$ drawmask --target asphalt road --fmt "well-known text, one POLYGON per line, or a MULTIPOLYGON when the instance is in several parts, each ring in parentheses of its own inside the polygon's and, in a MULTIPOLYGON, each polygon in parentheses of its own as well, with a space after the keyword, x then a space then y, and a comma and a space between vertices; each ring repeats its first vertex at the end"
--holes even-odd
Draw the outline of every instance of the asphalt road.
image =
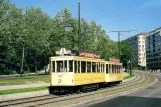
POLYGON ((96 101, 84 103, 74 106, 71 107, 161 107, 161 73, 160 75, 156 74, 158 75, 154 75, 158 77, 159 81, 158 83, 150 87, 137 91, 134 92, 129 94, 117 97, 110 99, 108 98, 102 99, 102 103, 100 100, 99 103, 96 101))
POLYGON ((92 105, 85 105, 83 106, 94 107, 161 107, 161 75, 157 75, 158 79, 159 77, 159 82, 156 84, 150 87, 143 89, 139 91, 133 92, 133 93, 122 96, 117 97, 106 101, 102 102, 92 105))

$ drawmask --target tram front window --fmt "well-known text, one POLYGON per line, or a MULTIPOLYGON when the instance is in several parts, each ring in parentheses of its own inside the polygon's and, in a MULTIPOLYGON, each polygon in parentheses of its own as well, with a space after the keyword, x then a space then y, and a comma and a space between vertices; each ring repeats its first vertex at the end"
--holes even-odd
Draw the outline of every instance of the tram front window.
POLYGON ((57 72, 67 72, 67 61, 57 61, 57 72))
POLYGON ((73 61, 71 61, 73 60, 69 61, 69 72, 73 72, 73 61))

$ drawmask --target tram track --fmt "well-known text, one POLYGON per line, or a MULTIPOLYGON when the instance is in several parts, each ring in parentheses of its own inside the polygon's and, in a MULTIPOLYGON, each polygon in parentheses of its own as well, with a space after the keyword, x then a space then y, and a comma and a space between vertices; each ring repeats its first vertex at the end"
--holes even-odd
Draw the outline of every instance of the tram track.
POLYGON ((94 91, 86 93, 75 93, 64 95, 58 95, 60 96, 53 95, 49 95, 36 97, 28 98, 23 99, 15 100, 0 102, 0 106, 12 106, 16 107, 29 106, 50 106, 50 104, 55 104, 51 106, 58 105, 63 106, 63 104, 67 105, 69 104, 64 104, 67 102, 71 100, 73 103, 73 99, 75 101, 81 101, 76 99, 87 99, 85 100, 86 102, 89 97, 93 99, 96 98, 103 97, 101 96, 106 96, 121 92, 136 88, 147 84, 153 81, 154 81, 155 77, 139 73, 136 73, 136 77, 137 76, 133 81, 126 82, 121 84, 114 87, 109 87, 101 89, 97 90, 99 91, 94 91), (63 102, 65 103, 62 103, 63 102))

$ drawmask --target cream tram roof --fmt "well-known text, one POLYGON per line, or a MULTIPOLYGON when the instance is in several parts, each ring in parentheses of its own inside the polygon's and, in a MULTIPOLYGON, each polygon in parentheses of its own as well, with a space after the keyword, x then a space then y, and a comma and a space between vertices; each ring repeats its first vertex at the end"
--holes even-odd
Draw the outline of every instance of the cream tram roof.
POLYGON ((56 60, 75 60, 84 61, 97 62, 102 62, 106 61, 103 59, 91 58, 87 57, 73 56, 53 56, 55 57, 50 57, 50 60, 53 60, 51 61, 56 60))
POLYGON ((105 62, 107 64, 113 64, 122 65, 122 63, 116 62, 106 61, 103 59, 91 58, 87 57, 73 56, 53 56, 55 57, 50 57, 50 60, 54 61, 55 59, 55 61, 64 60, 73 60, 84 61, 97 62, 105 62))

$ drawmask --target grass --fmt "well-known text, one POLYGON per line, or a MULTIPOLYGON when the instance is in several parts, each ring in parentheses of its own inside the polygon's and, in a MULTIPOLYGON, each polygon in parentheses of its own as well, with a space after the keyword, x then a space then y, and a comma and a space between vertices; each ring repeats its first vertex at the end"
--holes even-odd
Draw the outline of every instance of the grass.
POLYGON ((10 94, 19 93, 29 92, 34 91, 47 90, 49 88, 47 87, 35 87, 33 88, 28 88, 14 89, 4 90, 0 90, 0 95, 10 94))
MULTIPOLYGON (((0 85, 13 85, 18 84, 33 83, 42 82, 49 83, 49 75, 42 76, 38 75, 36 76, 28 76, 18 77, 20 76, 16 77, 12 77, 2 78, 4 79, 0 78, 0 85)), ((45 86, 43 87, 38 87, 26 88, 14 89, 4 90, 0 90, 0 95, 10 94, 19 93, 30 92, 35 91, 46 90, 49 88, 45 86)), ((134 74, 124 77, 124 79, 128 79, 134 77, 134 74)))
POLYGON ((0 86, 11 85, 19 85, 23 84, 38 83, 49 83, 50 81, 50 76, 48 75, 36 75, 32 76, 27 76, 19 77, 21 76, 7 77, 1 77, 0 80, 0 86))
POLYGON ((124 80, 127 79, 134 77, 134 74, 127 76, 123 78, 124 80))

